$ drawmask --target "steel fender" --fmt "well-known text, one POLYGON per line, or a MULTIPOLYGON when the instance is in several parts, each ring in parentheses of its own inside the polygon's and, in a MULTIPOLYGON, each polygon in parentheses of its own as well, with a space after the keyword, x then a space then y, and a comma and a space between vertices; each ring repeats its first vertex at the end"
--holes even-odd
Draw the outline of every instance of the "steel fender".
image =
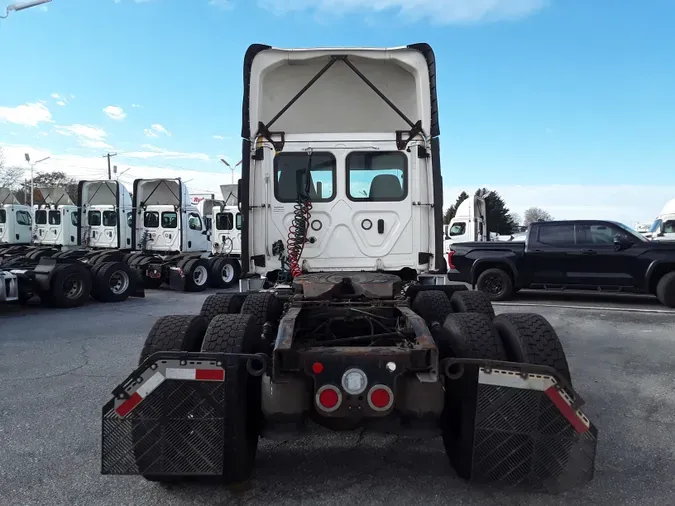
POLYGON ((662 266, 670 266, 671 270, 675 270, 675 263, 671 261, 655 260, 650 263, 647 269, 645 276, 644 286, 643 288, 646 293, 650 293, 649 291, 654 273, 662 266))
POLYGON ((181 267, 168 267, 169 277, 169 285, 172 290, 180 291, 184 291, 185 287, 185 276, 181 267))
POLYGON ((56 259, 42 257, 34 270, 34 276, 36 287, 40 290, 47 291, 50 287, 51 278, 53 274, 53 271, 57 263, 56 259))
POLYGON ((491 257, 487 258, 482 258, 475 260, 471 268, 471 273, 470 277, 472 286, 475 286, 477 279, 476 273, 477 268, 486 263, 498 265, 501 264, 508 266, 512 270, 514 277, 514 284, 517 285, 517 280, 519 276, 519 273, 514 261, 508 257, 491 257))

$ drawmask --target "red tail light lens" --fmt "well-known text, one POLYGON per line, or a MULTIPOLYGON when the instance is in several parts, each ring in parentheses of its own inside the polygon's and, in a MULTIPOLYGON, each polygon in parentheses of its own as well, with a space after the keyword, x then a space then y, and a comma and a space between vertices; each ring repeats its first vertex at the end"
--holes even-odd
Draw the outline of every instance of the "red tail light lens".
POLYGON ((337 410, 340 406, 342 401, 342 395, 339 389, 332 385, 323 385, 317 392, 315 398, 317 407, 323 411, 330 412, 337 410))
POLYGON ((450 269, 454 269, 455 267, 452 260, 454 253, 454 251, 453 250, 449 250, 448 255, 448 266, 450 269))
POLYGON ((368 403, 371 408, 376 411, 385 411, 391 408, 394 402, 394 396, 392 390, 388 387, 384 385, 374 385, 370 390, 367 397, 368 403))

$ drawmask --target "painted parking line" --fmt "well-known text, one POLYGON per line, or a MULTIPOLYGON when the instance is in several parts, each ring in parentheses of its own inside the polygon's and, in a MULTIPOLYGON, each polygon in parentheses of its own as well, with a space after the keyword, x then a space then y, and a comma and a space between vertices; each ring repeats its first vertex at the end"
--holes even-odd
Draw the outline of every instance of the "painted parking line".
POLYGON ((590 306, 568 305, 560 304, 538 303, 501 302, 493 302, 493 306, 536 307, 544 307, 568 309, 590 310, 622 312, 643 313, 652 313, 675 314, 675 310, 667 309, 650 309, 609 306, 590 306))

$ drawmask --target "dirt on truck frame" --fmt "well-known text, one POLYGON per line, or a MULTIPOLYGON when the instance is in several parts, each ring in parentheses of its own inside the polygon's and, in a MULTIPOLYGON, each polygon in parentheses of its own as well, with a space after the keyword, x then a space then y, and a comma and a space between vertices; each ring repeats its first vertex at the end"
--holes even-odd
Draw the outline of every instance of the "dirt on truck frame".
POLYGON ((135 474, 152 481, 173 482, 195 477, 214 477, 225 484, 248 481, 253 474, 259 438, 300 438, 316 424, 337 431, 365 429, 442 438, 449 462, 460 477, 471 481, 558 491, 582 485, 593 477, 597 430, 581 410, 583 400, 574 390, 564 350, 551 324, 537 313, 497 314, 484 294, 445 284, 447 269, 442 252, 442 185, 440 170, 434 52, 425 44, 382 49, 352 48, 285 50, 253 44, 244 61, 243 169, 238 191, 243 218, 240 293, 216 293, 205 299, 200 315, 172 315, 159 318, 149 333, 135 370, 115 390, 102 412, 102 473, 135 474))

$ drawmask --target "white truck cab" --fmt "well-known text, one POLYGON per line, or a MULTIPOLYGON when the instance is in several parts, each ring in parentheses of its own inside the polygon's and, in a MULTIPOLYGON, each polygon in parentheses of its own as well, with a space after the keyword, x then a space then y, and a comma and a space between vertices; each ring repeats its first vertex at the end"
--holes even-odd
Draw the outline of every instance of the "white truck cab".
POLYGON ((78 238, 79 216, 78 208, 67 193, 65 189, 56 187, 37 188, 45 203, 34 206, 35 224, 34 243, 43 246, 59 246, 65 249, 73 248, 78 246, 78 238))
POLYGON ((133 199, 135 211, 135 228, 132 240, 133 249, 166 253, 193 252, 207 252, 211 249, 207 231, 197 207, 192 204, 187 186, 179 179, 138 179, 134 181, 133 199))
POLYGON ((666 203, 661 212, 652 224, 648 235, 651 240, 658 241, 675 241, 675 198, 666 203))
POLYGON ((452 244, 462 242, 475 242, 489 240, 487 233, 487 213, 485 199, 475 196, 470 196, 461 203, 456 212, 449 225, 445 226, 444 249, 444 253, 448 252, 452 244))
POLYGON ((78 206, 81 212, 80 231, 81 246, 97 249, 131 249, 133 234, 133 206, 131 196, 127 189, 118 180, 85 180, 79 182, 79 199, 78 206))
POLYGON ((250 47, 244 63, 251 82, 245 87, 243 129, 243 159, 240 197, 243 220, 249 220, 242 233, 242 268, 263 275, 288 268, 299 272, 370 271, 420 273, 436 269, 446 272, 442 249, 442 184, 440 170, 434 57, 429 46, 423 44, 385 49, 356 48, 282 49, 259 45, 250 47))
POLYGON ((10 190, 6 188, 0 188, 0 245, 27 245, 31 243, 31 228, 32 222, 30 206, 21 205, 15 194, 10 190))

